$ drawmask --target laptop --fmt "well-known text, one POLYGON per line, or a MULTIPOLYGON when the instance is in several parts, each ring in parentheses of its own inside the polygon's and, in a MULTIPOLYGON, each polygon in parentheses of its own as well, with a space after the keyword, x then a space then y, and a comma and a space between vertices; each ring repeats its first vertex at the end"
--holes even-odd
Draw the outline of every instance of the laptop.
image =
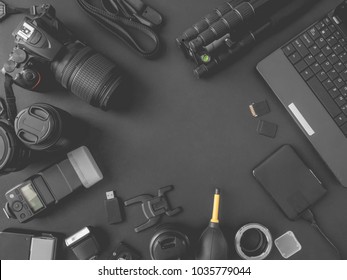
POLYGON ((320 20, 314 23, 263 60, 257 65, 257 69, 267 83, 323 159, 343 186, 347 188, 347 0, 346 0, 320 20))

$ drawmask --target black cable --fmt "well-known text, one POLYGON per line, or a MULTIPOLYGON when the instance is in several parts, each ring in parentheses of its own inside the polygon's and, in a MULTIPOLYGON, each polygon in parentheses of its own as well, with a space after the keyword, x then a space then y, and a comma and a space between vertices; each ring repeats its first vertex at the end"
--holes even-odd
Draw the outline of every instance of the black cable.
POLYGON ((93 5, 87 0, 77 0, 77 2, 82 9, 94 20, 119 38, 143 57, 150 58, 154 57, 158 52, 160 48, 160 44, 159 37, 153 29, 139 22, 136 13, 131 15, 124 4, 123 0, 113 1, 115 0, 102 0, 102 8, 93 5), (150 48, 141 45, 140 40, 136 39, 134 35, 131 34, 129 29, 141 32, 142 34, 146 36, 154 42, 154 46, 150 48), (113 7, 113 10, 108 9, 105 2, 113 7))
POLYGON ((319 226, 312 211, 309 209, 307 209, 303 214, 301 217, 301 218, 310 223, 312 227, 314 227, 329 244, 333 247, 337 254, 339 258, 339 259, 343 259, 341 254, 337 247, 335 245, 328 237, 319 226))

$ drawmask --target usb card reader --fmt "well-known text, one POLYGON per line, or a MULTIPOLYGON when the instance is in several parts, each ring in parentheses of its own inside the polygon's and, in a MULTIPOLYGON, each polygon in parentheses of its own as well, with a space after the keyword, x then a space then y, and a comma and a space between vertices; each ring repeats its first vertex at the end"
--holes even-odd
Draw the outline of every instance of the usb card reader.
POLYGON ((119 223, 123 221, 123 215, 120 203, 120 199, 119 198, 115 196, 115 192, 113 191, 107 191, 106 194, 105 207, 107 215, 107 220, 109 224, 114 224, 119 223))

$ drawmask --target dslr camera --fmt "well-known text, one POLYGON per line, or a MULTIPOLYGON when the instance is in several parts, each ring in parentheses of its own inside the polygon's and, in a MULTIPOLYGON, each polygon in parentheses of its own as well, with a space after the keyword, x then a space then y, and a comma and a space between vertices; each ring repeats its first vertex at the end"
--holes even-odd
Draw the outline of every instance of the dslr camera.
POLYGON ((12 34, 15 39, 15 46, 2 70, 3 74, 7 74, 12 76, 14 83, 23 88, 34 91, 39 91, 42 89, 44 82, 54 77, 61 85, 83 100, 96 107, 107 110, 113 102, 112 101, 123 83, 123 77, 118 67, 112 62, 83 43, 75 39, 71 32, 57 19, 55 9, 50 5, 46 4, 33 9, 35 15, 33 18, 25 17, 12 34))

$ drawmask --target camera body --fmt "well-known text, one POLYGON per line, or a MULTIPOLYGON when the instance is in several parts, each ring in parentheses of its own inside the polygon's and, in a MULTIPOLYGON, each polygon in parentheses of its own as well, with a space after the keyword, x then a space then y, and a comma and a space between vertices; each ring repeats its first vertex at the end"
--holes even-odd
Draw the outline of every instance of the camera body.
POLYGON ((67 158, 60 162, 51 166, 32 176, 23 182, 7 191, 5 195, 7 202, 3 210, 8 218, 13 218, 22 223, 30 220, 35 217, 46 209, 59 202, 59 201, 73 192, 83 187, 88 188, 95 184, 103 178, 102 174, 90 152, 86 147, 83 146, 67 154, 67 158))
POLYGON ((10 55, 10 59, 4 65, 3 71, 11 76, 16 84, 26 89, 33 90, 38 89, 48 72, 44 70, 49 70, 49 63, 53 62, 57 55, 63 49, 65 45, 72 42, 72 35, 56 17, 54 8, 49 5, 43 5, 40 10, 40 14, 32 19, 25 17, 12 34, 15 39, 15 47, 10 55))
POLYGON ((55 9, 50 5, 46 4, 36 9, 34 18, 25 17, 12 34, 15 39, 15 46, 2 70, 3 74, 7 74, 11 76, 15 84, 23 88, 34 91, 41 91, 47 87, 51 82, 53 78, 72 93, 96 107, 107 110, 112 103, 113 97, 123 83, 123 78, 118 67, 108 59, 76 39, 72 34, 56 16, 55 9))

